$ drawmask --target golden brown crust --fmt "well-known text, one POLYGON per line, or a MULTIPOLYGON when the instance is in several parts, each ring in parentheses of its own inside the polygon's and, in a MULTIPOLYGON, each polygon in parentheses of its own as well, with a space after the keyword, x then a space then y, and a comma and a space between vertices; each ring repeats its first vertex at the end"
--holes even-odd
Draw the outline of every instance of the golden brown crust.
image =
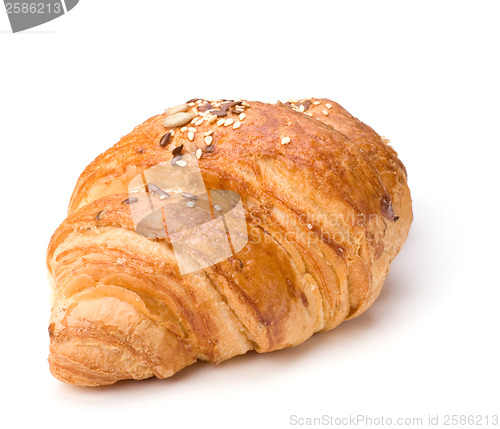
MULTIPOLYGON (((89 385, 107 384, 126 378, 167 377, 199 358, 216 363, 252 349, 265 352, 299 344, 319 330, 328 330, 364 311, 376 298, 393 259, 406 239, 412 221, 411 200, 406 181, 406 172, 395 151, 370 128, 353 117, 339 105, 327 99, 310 99, 272 105, 258 102, 230 103, 225 124, 197 118, 185 127, 195 127, 197 131, 188 137, 189 130, 164 127, 165 114, 155 116, 142 124, 90 164, 81 175, 70 202, 69 215, 53 236, 47 254, 49 271, 54 280, 55 301, 51 321, 51 373, 65 382, 89 385), (241 197, 246 214, 249 242, 234 257, 194 273, 180 275, 170 242, 160 239, 149 239, 136 233, 129 204, 125 204, 129 181, 144 170, 172 158, 172 149, 182 144, 187 152, 206 147, 205 134, 212 130, 213 143, 198 161, 207 188, 236 191, 241 197), (160 140, 170 129, 175 133, 167 147, 160 146, 160 140)), ((189 109, 206 105, 204 100, 189 109)))

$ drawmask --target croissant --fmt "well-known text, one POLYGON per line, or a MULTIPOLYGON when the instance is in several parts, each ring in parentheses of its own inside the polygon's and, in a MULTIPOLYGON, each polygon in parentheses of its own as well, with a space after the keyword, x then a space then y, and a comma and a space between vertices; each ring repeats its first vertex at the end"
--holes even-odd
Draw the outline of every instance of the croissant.
POLYGON ((72 194, 67 217, 51 238, 46 256, 52 288, 52 308, 49 328, 51 373, 62 382, 88 386, 106 385, 125 379, 166 378, 200 359, 216 364, 251 350, 262 353, 298 345, 319 331, 327 331, 365 311, 378 296, 391 263, 407 238, 413 216, 406 169, 386 140, 330 99, 311 98, 274 104, 239 100, 214 100, 194 99, 147 120, 90 164, 82 173, 72 194))

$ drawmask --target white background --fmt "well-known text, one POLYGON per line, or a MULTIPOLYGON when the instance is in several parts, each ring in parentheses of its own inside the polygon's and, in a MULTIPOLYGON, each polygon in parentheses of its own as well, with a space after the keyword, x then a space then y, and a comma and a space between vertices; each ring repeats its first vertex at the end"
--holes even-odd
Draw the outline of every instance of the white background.
POLYGON ((306 417, 365 415, 388 418, 440 416, 442 424, 446 414, 499 415, 499 246, 498 217, 500 89, 498 2, 310 1, 167 1, 81 0, 77 7, 63 17, 27 32, 11 34, 6 13, 0 14, 0 122, 2 258, 1 358, 2 420, 15 419, 15 427, 61 427, 250 428, 293 428, 291 416, 306 417), (263 355, 250 353, 219 365, 195 364, 170 379, 120 383, 106 388, 81 388, 64 385, 51 377, 47 365, 49 296, 44 256, 51 234, 63 219, 72 190, 82 168, 136 125, 165 108, 194 97, 239 98, 273 101, 312 96, 332 98, 390 140, 409 171, 409 183, 414 201, 414 223, 406 245, 394 263, 380 298, 366 313, 328 333, 318 334, 299 347, 263 355))

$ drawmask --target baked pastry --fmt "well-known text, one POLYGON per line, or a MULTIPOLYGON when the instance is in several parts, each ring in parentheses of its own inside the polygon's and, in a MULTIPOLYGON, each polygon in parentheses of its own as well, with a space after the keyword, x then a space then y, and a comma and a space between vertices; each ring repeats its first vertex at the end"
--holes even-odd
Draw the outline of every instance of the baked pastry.
POLYGON ((68 217, 55 232, 48 247, 47 262, 53 289, 53 304, 50 322, 50 370, 55 377, 67 383, 92 386, 110 384, 122 379, 167 378, 198 359, 218 363, 248 351, 267 352, 301 344, 315 332, 329 330, 365 311, 377 298, 392 261, 406 239, 413 218, 405 168, 388 142, 332 100, 312 98, 274 104, 246 101, 194 99, 145 121, 89 165, 80 176, 70 201, 68 217), (191 162, 196 182, 201 176, 203 185, 191 193, 168 181, 191 162), (217 252, 186 267, 181 252, 208 253, 207 241, 217 248, 217 252), (240 232, 228 231, 229 211, 240 208, 240 232), (225 223, 215 239, 202 223, 225 223), (231 252, 220 259, 222 242, 232 242, 231 252), (226 203, 225 220, 216 213, 226 203), (147 177, 167 180, 161 186, 147 177), (148 215, 145 204, 152 206, 148 215))

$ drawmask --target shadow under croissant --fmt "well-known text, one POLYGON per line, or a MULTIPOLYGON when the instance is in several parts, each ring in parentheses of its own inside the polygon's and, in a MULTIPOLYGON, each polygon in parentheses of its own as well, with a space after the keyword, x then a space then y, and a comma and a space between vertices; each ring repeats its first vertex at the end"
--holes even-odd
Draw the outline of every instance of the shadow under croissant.
MULTIPOLYGON (((111 392, 126 396, 131 395, 136 401, 141 392, 154 390, 164 392, 169 390, 174 386, 178 387, 192 377, 199 377, 201 372, 211 377, 210 372, 228 372, 235 371, 239 373, 238 382, 252 382, 277 376, 284 371, 291 371, 294 365, 298 365, 305 356, 319 352, 324 353, 325 348, 336 354, 340 353, 340 348, 344 348, 347 341, 364 341, 364 336, 368 335, 380 324, 386 323, 391 317, 391 308, 395 308, 404 293, 401 289, 404 273, 399 274, 397 269, 392 271, 386 280, 380 295, 372 306, 366 312, 354 319, 345 322, 331 331, 317 333, 300 345, 268 353, 258 353, 254 351, 250 351, 243 355, 236 356, 217 365, 199 361, 185 368, 167 379, 158 379, 154 377, 139 382, 135 380, 123 380, 111 385, 92 388, 77 386, 65 386, 65 396, 70 399, 73 394, 80 399, 81 394, 87 395, 91 402, 111 392)), ((234 383, 234 376, 220 380, 230 380, 232 386, 234 383)))

